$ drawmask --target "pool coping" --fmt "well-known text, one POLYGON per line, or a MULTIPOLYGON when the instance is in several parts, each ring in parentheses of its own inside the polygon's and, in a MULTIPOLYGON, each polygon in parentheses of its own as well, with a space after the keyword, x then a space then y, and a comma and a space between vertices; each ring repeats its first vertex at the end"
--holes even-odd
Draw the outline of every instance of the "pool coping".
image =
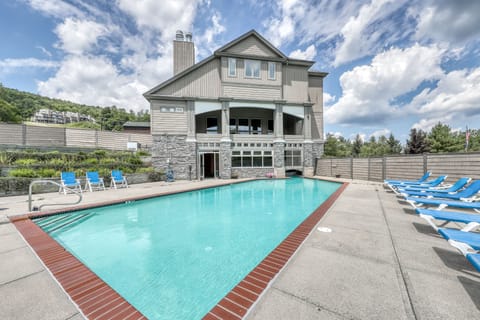
MULTIPOLYGON (((213 186, 202 186, 182 190, 125 198, 118 200, 108 201, 41 212, 34 212, 8 217, 38 257, 86 318, 105 319, 147 319, 144 315, 127 301, 79 260, 70 253, 32 221, 32 219, 86 209, 93 208, 175 194, 211 188, 213 186)), ((330 197, 311 214, 281 243, 221 300, 205 315, 203 319, 240 319, 247 314, 256 301, 287 263, 328 209, 349 183, 343 183, 330 197)), ((220 183, 214 187, 218 187, 260 179, 249 179, 240 181, 220 183)))

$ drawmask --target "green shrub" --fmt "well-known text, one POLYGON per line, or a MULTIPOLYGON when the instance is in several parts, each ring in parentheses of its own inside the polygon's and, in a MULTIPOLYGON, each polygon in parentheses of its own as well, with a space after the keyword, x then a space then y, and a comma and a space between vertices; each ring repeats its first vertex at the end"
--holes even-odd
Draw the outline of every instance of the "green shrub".
POLYGON ((9 175, 15 177, 19 177, 34 178, 38 177, 38 174, 36 170, 28 168, 17 168, 19 169, 14 169, 9 172, 9 175))
POLYGON ((150 153, 144 150, 139 150, 141 151, 137 151, 136 155, 140 157, 147 157, 151 155, 150 153))
POLYGON ((105 150, 96 150, 91 153, 92 156, 96 156, 98 158, 106 157, 107 155, 107 151, 105 150))
POLYGON ((96 158, 88 158, 83 161, 83 164, 90 165, 97 165, 99 162, 100 161, 96 158))
POLYGON ((136 157, 131 157, 127 159, 127 162, 133 165, 142 165, 143 163, 141 159, 136 157))
POLYGON ((13 164, 15 165, 22 166, 29 166, 34 165, 39 163, 40 162, 36 159, 28 158, 26 159, 20 159, 16 160, 13 164))
POLYGON ((107 165, 114 164, 118 161, 114 158, 102 158, 99 160, 99 164, 103 165, 107 165))
POLYGON ((57 170, 49 168, 40 168, 42 169, 38 169, 37 173, 39 177, 46 178, 59 177, 60 175, 60 174, 57 170))

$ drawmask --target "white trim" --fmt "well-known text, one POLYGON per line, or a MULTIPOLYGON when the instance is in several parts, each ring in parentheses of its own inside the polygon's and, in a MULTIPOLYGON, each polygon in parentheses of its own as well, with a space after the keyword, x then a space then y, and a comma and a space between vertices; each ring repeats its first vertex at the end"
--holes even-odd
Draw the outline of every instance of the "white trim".
POLYGON ((276 80, 276 62, 272 62, 270 60, 267 64, 267 79, 270 80, 276 80), (270 66, 273 66, 273 76, 270 75, 270 66))
POLYGON ((237 60, 236 58, 228 57, 227 60, 227 76, 230 77, 237 77, 237 60), (233 74, 231 74, 231 67, 233 67, 233 74), (231 64, 232 61, 232 66, 231 64))

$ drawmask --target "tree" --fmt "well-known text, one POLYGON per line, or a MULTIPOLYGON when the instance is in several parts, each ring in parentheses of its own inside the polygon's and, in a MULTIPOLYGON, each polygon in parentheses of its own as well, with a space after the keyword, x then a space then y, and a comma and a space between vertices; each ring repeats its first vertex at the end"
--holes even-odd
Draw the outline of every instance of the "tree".
POLYGON ((427 152, 429 152, 429 147, 426 135, 426 133, 420 129, 412 128, 410 132, 410 136, 406 143, 406 153, 411 154, 421 154, 427 152))
POLYGON ((359 134, 357 134, 354 141, 353 140, 352 147, 352 156, 355 157, 359 156, 361 152, 361 148, 363 144, 363 142, 359 134))
POLYGON ((327 137, 324 146, 324 156, 331 157, 335 157, 337 156, 338 144, 337 138, 332 134, 328 132, 327 137))
POLYGON ((445 124, 439 122, 433 127, 428 135, 428 143, 430 147, 430 152, 434 153, 445 152, 457 152, 463 150, 463 142, 461 137, 457 134, 453 134, 449 126, 445 124))
POLYGON ((397 154, 401 153, 402 149, 402 146, 399 140, 396 140, 392 133, 390 133, 390 135, 386 142, 388 146, 388 154, 397 154))
POLYGON ((0 122, 2 122, 21 123, 22 119, 22 118, 16 109, 8 103, 2 99, 0 99, 0 122))

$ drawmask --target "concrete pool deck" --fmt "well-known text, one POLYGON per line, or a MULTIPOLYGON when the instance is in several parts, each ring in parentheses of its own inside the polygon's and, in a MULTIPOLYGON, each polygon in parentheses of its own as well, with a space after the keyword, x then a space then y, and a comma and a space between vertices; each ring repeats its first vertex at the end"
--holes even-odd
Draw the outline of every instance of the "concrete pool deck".
MULTIPOLYGON (((437 234, 404 203, 377 183, 348 180, 348 186, 317 226, 330 228, 333 232, 321 232, 315 228, 292 258, 246 316, 248 319, 480 319, 480 276, 459 253, 437 234)), ((0 198, 0 298, 0 314, 6 319, 84 319, 83 315, 37 258, 7 217, 27 213, 27 196, 0 198)), ((128 189, 110 190, 85 194, 83 204, 105 202, 149 194, 166 193, 199 187, 205 187, 228 182, 223 180, 207 180, 198 182, 151 183, 132 186, 128 189)), ((75 200, 75 196, 53 193, 34 195, 34 205, 38 206, 46 201, 61 202, 75 200)))

